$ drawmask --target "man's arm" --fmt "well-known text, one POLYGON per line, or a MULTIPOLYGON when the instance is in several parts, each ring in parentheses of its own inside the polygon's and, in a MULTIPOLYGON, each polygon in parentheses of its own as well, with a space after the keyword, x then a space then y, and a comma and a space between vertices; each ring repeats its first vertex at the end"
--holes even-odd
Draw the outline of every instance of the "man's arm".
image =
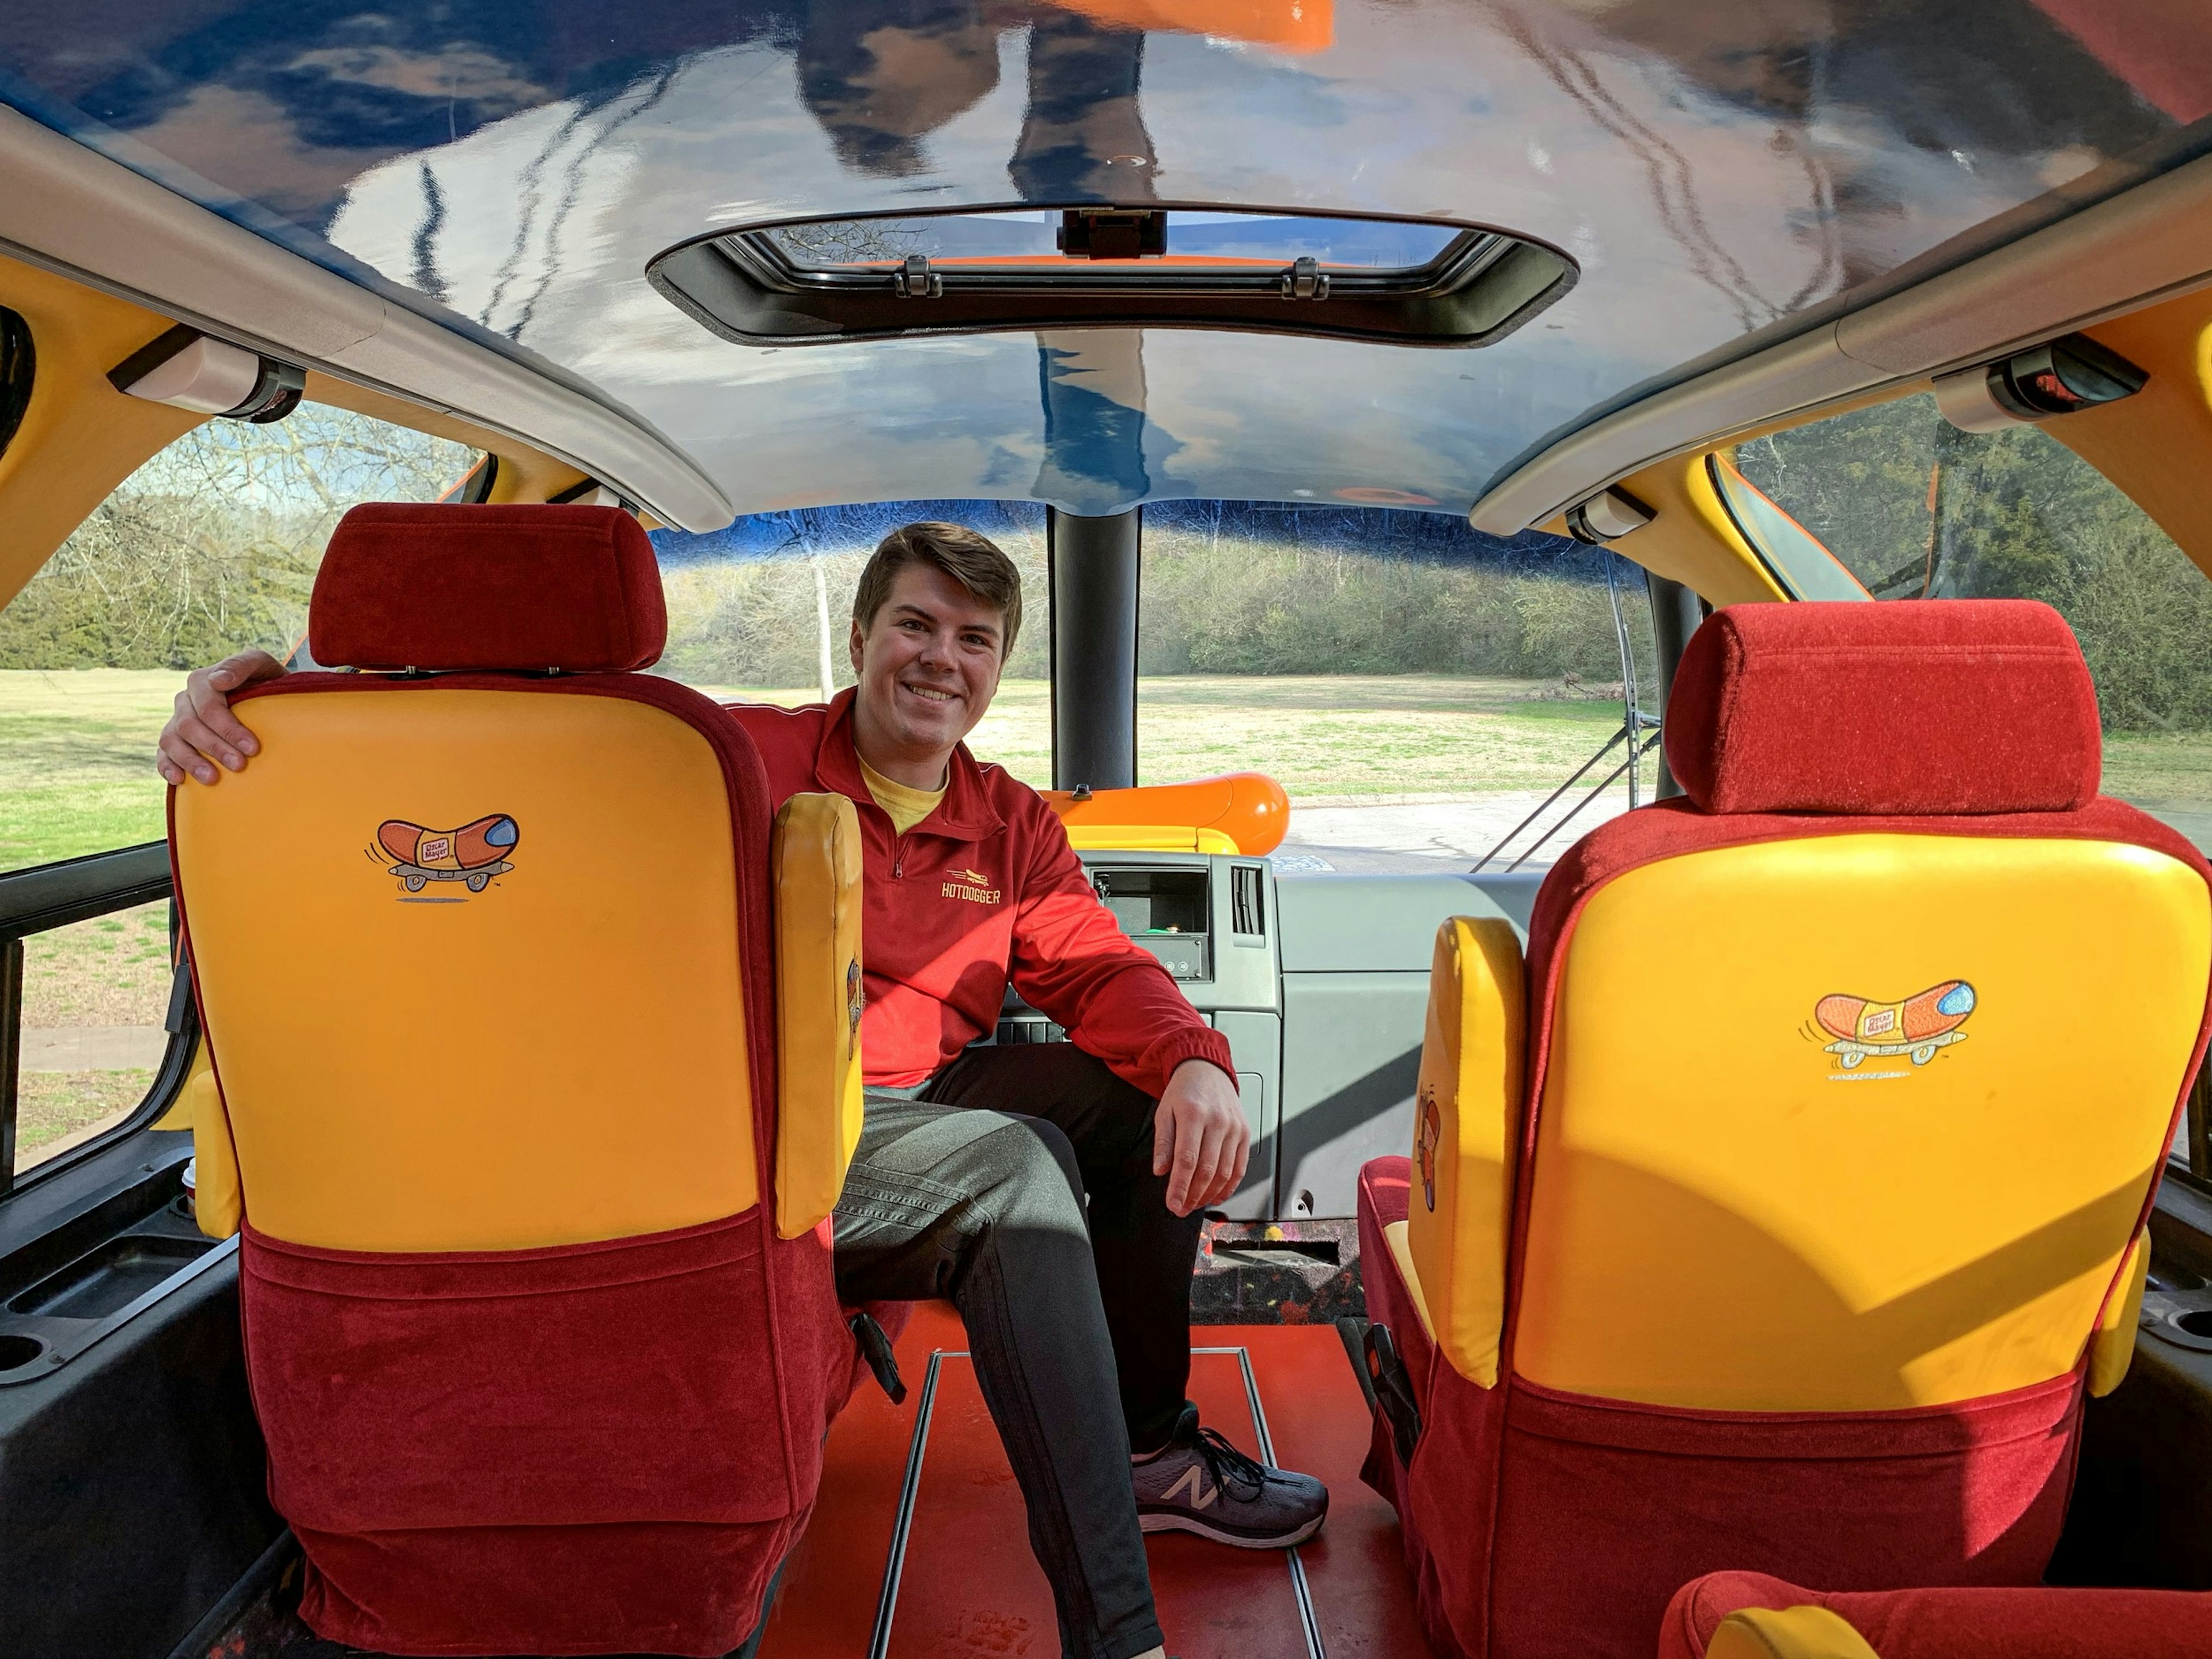
POLYGON ((1251 1140, 1225 1039, 1194 1011, 1154 957, 1128 939, 1098 900, 1055 818, 1037 827, 1037 842, 1015 921, 1011 975, 1019 994, 1068 1030, 1073 1041, 1161 1103, 1155 1116, 1154 1171, 1170 1177, 1168 1206, 1180 1215, 1216 1205, 1235 1191, 1246 1171, 1251 1140))
POLYGON ((218 763, 234 772, 242 770, 248 759, 258 751, 258 742, 229 710, 228 695, 255 681, 283 676, 286 668, 266 653, 257 649, 235 654, 210 667, 193 671, 175 700, 174 711, 158 739, 156 769, 171 786, 182 786, 189 776, 205 785, 216 784, 218 763))

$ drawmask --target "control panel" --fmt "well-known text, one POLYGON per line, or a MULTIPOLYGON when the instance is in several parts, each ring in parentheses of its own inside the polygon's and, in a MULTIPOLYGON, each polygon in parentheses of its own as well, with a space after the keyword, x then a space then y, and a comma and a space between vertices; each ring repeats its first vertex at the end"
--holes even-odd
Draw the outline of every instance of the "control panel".
MULTIPOLYGON (((1258 1152, 1243 1188, 1221 1207, 1239 1219, 1276 1214, 1273 1149, 1279 1093, 1280 997, 1273 876, 1265 860, 1182 853, 1091 850, 1079 854, 1099 900, 1127 937, 1158 958, 1188 1000, 1227 1040, 1258 1152)), ((1009 990, 995 1036, 1000 1045, 1066 1041, 1066 1031, 1009 990)))
POLYGON ((1211 871, 1205 869, 1163 869, 1139 866, 1102 865, 1090 869, 1092 887, 1125 933, 1155 955, 1177 981, 1201 981, 1212 980, 1212 919, 1210 898, 1211 871))

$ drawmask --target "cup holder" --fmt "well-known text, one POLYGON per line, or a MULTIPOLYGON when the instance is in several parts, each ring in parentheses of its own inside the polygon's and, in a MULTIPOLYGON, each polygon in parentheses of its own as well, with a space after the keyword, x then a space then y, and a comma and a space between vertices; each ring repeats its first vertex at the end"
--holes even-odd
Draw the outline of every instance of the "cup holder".
POLYGON ((2154 1293, 2147 1296, 2140 1323, 2151 1334, 2175 1346, 2212 1354, 2212 1310, 2204 1291, 2191 1292, 2187 1299, 2154 1293))
POLYGON ((23 1335, 0 1334, 0 1373, 21 1369, 35 1362, 45 1352, 45 1344, 37 1339, 23 1335))

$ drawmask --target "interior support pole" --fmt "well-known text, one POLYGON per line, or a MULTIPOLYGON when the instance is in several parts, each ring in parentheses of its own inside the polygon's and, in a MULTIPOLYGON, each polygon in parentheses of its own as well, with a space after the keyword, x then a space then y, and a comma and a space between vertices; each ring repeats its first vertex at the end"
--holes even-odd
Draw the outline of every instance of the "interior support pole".
MULTIPOLYGON (((1706 610, 1698 595, 1686 585, 1647 572, 1647 583, 1652 611, 1662 713, 1670 696, 1675 673, 1687 641, 1703 619, 1706 610)), ((1657 799, 1679 798, 1684 792, 1671 773, 1662 744, 1659 755, 1657 799)))
POLYGON ((1141 508, 1107 516, 1081 516, 1048 507, 1047 532, 1050 612, 1054 785, 1058 789, 1131 787, 1136 781, 1136 669, 1141 508))

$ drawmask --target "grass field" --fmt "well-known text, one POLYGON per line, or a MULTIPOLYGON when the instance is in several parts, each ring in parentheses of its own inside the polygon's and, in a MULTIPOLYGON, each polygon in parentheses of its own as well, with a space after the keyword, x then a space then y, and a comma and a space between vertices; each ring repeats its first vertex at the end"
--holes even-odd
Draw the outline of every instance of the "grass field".
MULTIPOLYGON (((170 988, 169 906, 166 900, 35 935, 26 940, 22 1027, 27 1034, 83 1027, 159 1027, 166 1015, 170 988)), ((129 1067, 65 1072, 25 1069, 19 1076, 17 1169, 27 1168, 58 1150, 65 1138, 119 1117, 143 1101, 153 1079, 150 1069, 129 1067)))
MULTIPOLYGON (((1620 723, 1619 704, 1598 700, 1565 702, 1540 699, 1539 682, 1406 675, 1402 677, 1174 677, 1140 680, 1138 743, 1140 782, 1174 781, 1242 769, 1265 770, 1307 805, 1421 797, 1466 798, 1555 784, 1588 756, 1620 723)), ((1049 696, 1043 681, 1007 681, 969 742, 973 751, 1037 787, 1050 781, 1049 696)), ((790 704, 815 700, 815 691, 707 687, 713 695, 790 704)))
MULTIPOLYGON (((1583 761, 1618 723, 1617 705, 1601 700, 1553 701, 1531 696, 1543 688, 1519 680, 1410 677, 1152 678, 1140 682, 1139 742, 1141 780, 1166 781, 1246 769, 1267 770, 1305 805, 1466 798, 1552 786, 1583 761)), ((16 868, 157 838, 163 833, 163 793, 149 758, 182 676, 170 672, 96 670, 69 672, 0 672, 0 869, 16 868)), ((2212 733, 2112 734, 2106 741, 2106 790, 2129 799, 2200 808, 2212 804, 2212 733)), ((1049 702, 1044 682, 1008 681, 970 742, 975 752, 1039 787, 1050 781, 1049 702)), ((811 690, 702 687, 714 694, 791 704, 812 700, 811 690)))

